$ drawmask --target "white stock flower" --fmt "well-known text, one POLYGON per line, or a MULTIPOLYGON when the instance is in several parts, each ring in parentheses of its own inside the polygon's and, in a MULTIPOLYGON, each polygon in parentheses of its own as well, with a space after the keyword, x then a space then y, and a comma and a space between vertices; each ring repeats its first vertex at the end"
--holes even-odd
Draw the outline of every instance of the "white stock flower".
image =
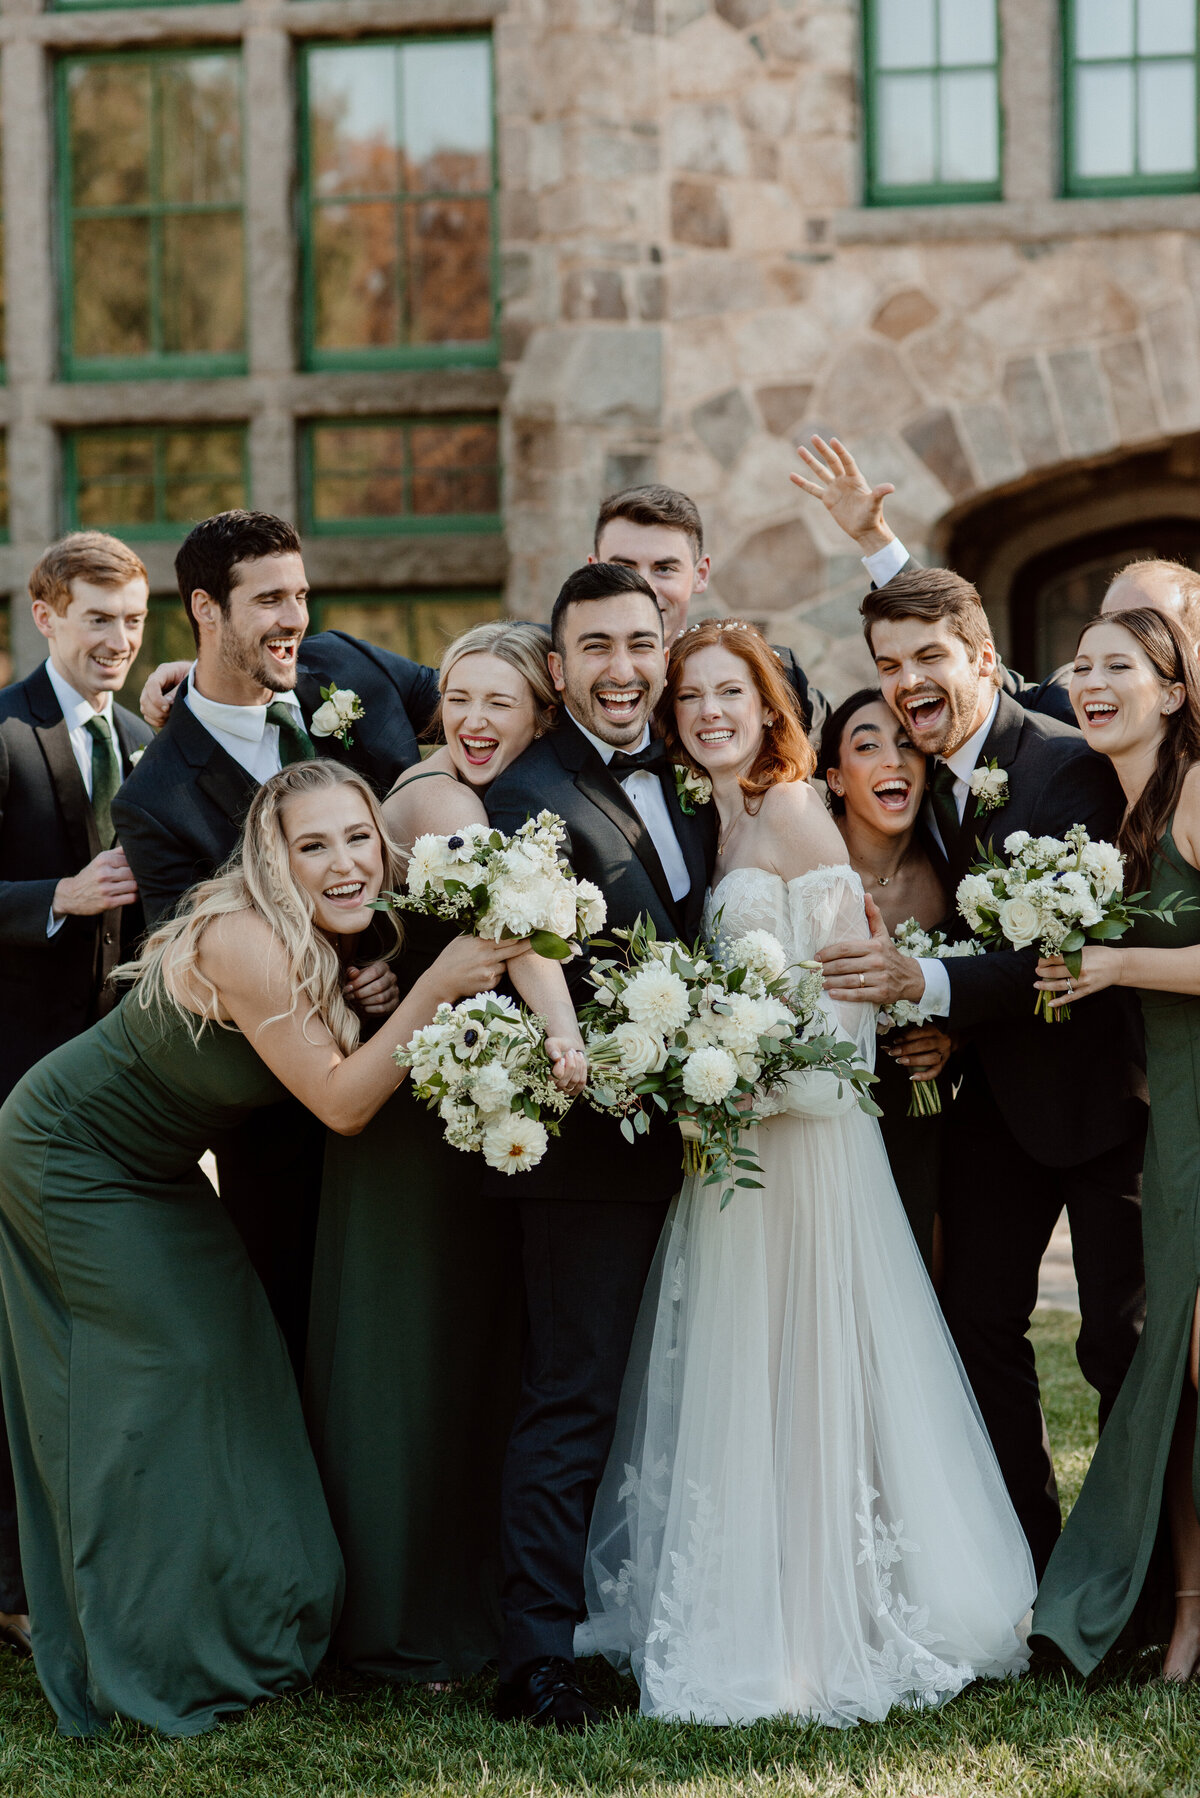
POLYGON ((614 1028, 610 1040, 619 1048, 621 1072, 630 1077, 636 1079, 661 1070, 667 1059, 667 1050, 662 1037, 639 1023, 625 1022, 614 1028))
POLYGON ((719 1046, 711 1045, 699 1049, 689 1056, 683 1067, 682 1082, 685 1093, 699 1104, 708 1105, 719 1103, 734 1090, 738 1077, 738 1068, 732 1055, 719 1046))
POLYGON ((1029 947, 1038 937, 1041 929, 1041 918, 1037 907, 1024 897, 1018 895, 1007 899, 999 906, 998 921, 1003 934, 1015 948, 1029 947))
POLYGON ((961 914, 971 930, 979 930, 981 923, 981 907, 991 908, 994 903, 994 893, 990 882, 985 875, 969 874, 962 879, 957 890, 956 903, 961 914))
POLYGON ((767 1032, 777 1021, 777 1007, 768 1001, 748 997, 744 994, 732 994, 728 1002, 728 1013, 721 1021, 719 1040, 722 1045, 737 1054, 757 1052, 759 1037, 767 1032))
POLYGON ((1010 834, 1004 841, 1004 853, 1011 858, 1021 853, 1032 840, 1030 833, 1024 830, 1020 830, 1010 834))
POLYGON ((541 1123, 520 1113, 512 1113, 485 1128, 482 1139, 482 1150, 485 1162, 494 1169, 510 1175, 527 1171, 540 1161, 548 1146, 548 1134, 541 1123))
POLYGON ((786 953, 778 938, 766 930, 758 929, 746 933, 730 945, 724 958, 729 966, 742 967, 768 981, 772 981, 782 976, 787 964, 786 953))
POLYGON ((469 1083, 470 1095, 475 1104, 485 1113, 507 1109, 518 1088, 501 1063, 489 1062, 472 1073, 469 1083))
POLYGON ((1083 851, 1084 866, 1091 872, 1103 899, 1108 899, 1121 890, 1123 883, 1123 857, 1116 847, 1108 842, 1101 841, 1088 844, 1083 851))
POLYGON ((335 705, 330 701, 325 701, 314 712, 309 727, 310 735, 316 737, 331 737, 343 727, 343 722, 335 705))
POLYGON ((622 997, 628 1016, 635 1022, 644 1024, 663 1033, 679 1028, 688 1021, 690 1011, 687 988, 682 979, 662 966, 646 965, 637 970, 628 980, 622 997))
POLYGON ((477 1151, 481 1144, 482 1132, 478 1116, 473 1106, 457 1104, 446 1098, 438 1109, 444 1124, 444 1138, 451 1146, 464 1151, 477 1151))

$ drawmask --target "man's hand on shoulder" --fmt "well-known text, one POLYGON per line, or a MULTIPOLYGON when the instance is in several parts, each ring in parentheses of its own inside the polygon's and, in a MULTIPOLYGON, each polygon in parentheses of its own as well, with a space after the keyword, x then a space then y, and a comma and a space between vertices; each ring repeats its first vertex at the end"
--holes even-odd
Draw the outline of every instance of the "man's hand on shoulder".
POLYGON ((191 666, 190 662, 173 662, 158 665, 148 678, 143 688, 139 703, 143 718, 155 731, 163 727, 191 666))
POLYGON ((56 918, 68 916, 94 916, 115 907, 127 906, 135 901, 138 895, 137 884, 123 850, 118 846, 101 852, 77 874, 60 880, 53 899, 53 911, 56 918))

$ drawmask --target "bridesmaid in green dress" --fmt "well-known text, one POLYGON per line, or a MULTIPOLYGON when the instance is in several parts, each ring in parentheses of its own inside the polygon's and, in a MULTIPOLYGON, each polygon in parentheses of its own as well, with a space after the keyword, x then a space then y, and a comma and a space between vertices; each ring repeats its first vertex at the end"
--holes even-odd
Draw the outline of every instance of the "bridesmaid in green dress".
MULTIPOLYGON (((501 1469, 518 1391, 522 1325, 519 1241, 510 1207, 480 1195, 481 1160, 445 1145, 439 1119, 399 1094, 358 1138, 328 1140, 318 1229, 306 1388, 310 1432, 346 1567, 346 1599, 332 1646, 343 1664, 372 1676, 440 1685, 476 1673, 496 1656, 499 1638, 499 1501, 501 1469), (403 1178, 403 1204, 396 1203, 396 1179, 403 1178)), ((548 634, 533 624, 498 622, 475 627, 448 647, 441 667, 443 745, 399 780, 383 809, 390 835, 406 850, 418 836, 488 821, 480 793, 552 720, 556 697, 547 669, 548 634)), ((572 1091, 583 1079, 582 1045, 565 981, 558 966, 530 955, 511 970, 515 987, 548 1024, 551 1052, 574 1057, 572 1091)), ((438 949, 452 927, 411 917, 400 974, 402 989, 438 949)))
POLYGON ((260 789, 248 813, 240 864, 194 890, 183 913, 154 934, 130 973, 138 983, 109 1017, 32 1068, 0 1110, 0 1370, 8 1415, 36 1667, 64 1734, 92 1735, 118 1715, 191 1736, 255 1701, 306 1685, 324 1654, 341 1600, 342 1567, 281 1336, 235 1229, 197 1164, 213 1133, 292 1092, 335 1132, 360 1131, 406 1076, 391 1054, 446 1001, 487 988, 527 946, 456 938, 367 1043, 358 1047, 359 1023, 343 996, 339 947, 375 919, 367 904, 396 872, 377 803, 358 774, 329 761, 289 766, 260 789))
MULTIPOLYGON (((1034 1612, 1033 1631, 1062 1651, 1081 1673, 1090 1673, 1111 1648, 1169 1641, 1162 1671, 1169 1680, 1186 1681, 1200 1669, 1200 1445, 1197 1441, 1197 1296, 1200 1285, 1200 911, 1180 913, 1174 925, 1140 920, 1119 947, 1087 947, 1081 977, 1073 982, 1057 956, 1040 962, 1038 986, 1073 1004, 1114 983, 1139 989, 1146 1028, 1150 1109, 1143 1192, 1147 1311, 1140 1342, 1072 1513, 1046 1571, 1034 1612)), ((1079 641, 1070 691, 1079 724, 1091 745, 1112 759, 1129 803, 1119 842, 1127 857, 1127 890, 1148 890, 1159 907, 1174 892, 1200 900, 1200 686, 1194 649, 1175 620, 1141 608, 1089 624, 1079 641)))
MULTIPOLYGON (((818 766, 826 782, 831 810, 844 841, 848 859, 891 931, 913 916, 925 930, 944 924, 950 901, 936 873, 917 826, 925 788, 925 757, 914 748, 877 687, 852 693, 828 718, 822 735, 818 766)), ((881 1128, 892 1172, 915 1240, 936 1286, 940 1269, 938 1226, 942 1133, 941 1115, 910 1117, 911 1081, 935 1079, 944 1067, 952 1048, 951 1039, 933 1021, 902 1031, 890 1031, 880 1036, 873 1098, 882 1106, 881 1128)))

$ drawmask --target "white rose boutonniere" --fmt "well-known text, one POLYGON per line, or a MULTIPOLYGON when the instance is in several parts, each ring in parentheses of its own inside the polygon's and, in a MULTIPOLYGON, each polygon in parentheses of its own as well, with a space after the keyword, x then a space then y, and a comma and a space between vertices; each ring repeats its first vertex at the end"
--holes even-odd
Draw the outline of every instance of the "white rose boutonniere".
POLYGON ((337 737, 348 750, 354 745, 350 728, 351 724, 365 715, 365 707, 357 694, 352 689, 340 689, 334 684, 321 689, 323 703, 314 714, 309 728, 313 737, 337 737))
POLYGON ((128 760, 131 768, 137 765, 145 752, 145 745, 138 747, 130 753, 128 760))
POLYGON ((693 816, 698 806, 708 804, 712 797, 712 785, 708 778, 685 765, 677 763, 673 766, 678 802, 685 815, 693 816))
POLYGON ((999 768, 994 760, 989 763, 978 766, 972 773, 969 780, 969 788, 980 811, 989 812, 1006 804, 1009 798, 1008 776, 1006 771, 999 768))

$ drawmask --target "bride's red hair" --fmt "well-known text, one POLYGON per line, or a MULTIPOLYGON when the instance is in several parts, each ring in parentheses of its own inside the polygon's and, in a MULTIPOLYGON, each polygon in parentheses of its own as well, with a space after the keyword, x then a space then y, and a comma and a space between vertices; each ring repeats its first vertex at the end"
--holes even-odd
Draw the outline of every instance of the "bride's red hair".
POLYGON ((706 621, 688 628, 671 648, 665 689, 658 708, 658 723, 672 759, 701 773, 705 772, 684 749, 675 724, 675 703, 689 659, 701 649, 718 646, 740 658, 748 668, 765 711, 774 715, 772 723, 764 727, 763 745, 751 768, 739 783, 753 812, 772 785, 807 780, 816 768, 816 754, 804 730, 795 693, 782 670, 780 659, 755 627, 734 619, 706 621))

